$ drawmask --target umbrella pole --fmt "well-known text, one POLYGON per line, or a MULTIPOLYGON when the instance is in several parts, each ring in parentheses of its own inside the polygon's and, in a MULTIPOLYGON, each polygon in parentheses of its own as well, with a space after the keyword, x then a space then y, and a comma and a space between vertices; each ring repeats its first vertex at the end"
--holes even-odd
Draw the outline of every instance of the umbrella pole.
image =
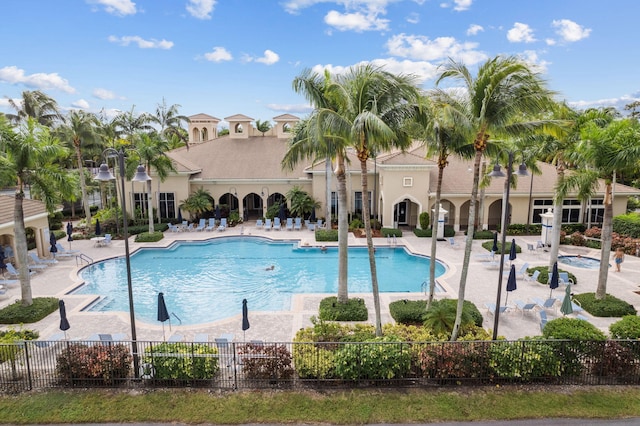
POLYGON ((163 341, 166 341, 165 333, 164 322, 162 322, 163 339, 163 341))

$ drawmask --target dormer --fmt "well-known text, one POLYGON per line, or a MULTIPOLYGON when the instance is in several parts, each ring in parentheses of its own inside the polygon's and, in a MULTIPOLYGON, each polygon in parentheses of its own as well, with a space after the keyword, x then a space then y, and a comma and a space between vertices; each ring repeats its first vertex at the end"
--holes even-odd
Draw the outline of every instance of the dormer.
POLYGON ((227 117, 223 118, 229 123, 229 137, 232 139, 248 139, 250 135, 251 131, 251 123, 254 119, 250 117, 246 116, 242 114, 237 114, 227 117))
POLYGON ((293 115, 289 114, 283 114, 273 118, 276 124, 276 134, 277 138, 282 139, 288 139, 290 136, 294 126, 299 120, 299 118, 293 115))
POLYGON ((202 113, 200 113, 189 117, 190 121, 188 128, 189 138, 189 143, 198 143, 217 138, 218 136, 217 126, 221 120, 215 117, 202 113))

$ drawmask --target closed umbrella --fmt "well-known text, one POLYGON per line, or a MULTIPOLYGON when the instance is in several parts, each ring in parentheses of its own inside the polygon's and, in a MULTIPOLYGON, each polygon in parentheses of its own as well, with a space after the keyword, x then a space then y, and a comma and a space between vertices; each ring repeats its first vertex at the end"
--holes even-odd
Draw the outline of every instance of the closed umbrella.
POLYGON ((180 209, 179 208, 178 213, 177 220, 179 224, 181 224, 183 220, 182 214, 180 209))
POLYGON ((66 226, 67 241, 69 242, 69 248, 71 251, 71 246, 70 242, 73 241, 72 235, 73 231, 73 226, 71 221, 70 220, 66 226))
POLYGON ((549 282, 550 290, 550 299, 552 296, 552 291, 559 286, 559 280, 558 271, 557 260, 553 265, 551 278, 549 282))
POLYGON ((63 331, 65 336, 66 341, 67 337, 66 331, 71 328, 66 315, 66 309, 64 301, 61 299, 59 301, 60 323, 60 324, 59 328, 63 331))
POLYGON ((571 298, 571 288, 570 283, 566 285, 565 293, 560 310, 563 314, 564 315, 568 315, 574 312, 573 311, 573 310, 571 298))
POLYGON ((509 293, 516 290, 517 288, 516 274, 515 265, 511 265, 511 267, 509 275, 507 282, 506 289, 507 292, 505 300, 505 306, 507 305, 507 301, 508 299, 509 293))
POLYGON ((249 320, 248 317, 248 313, 247 300, 243 298, 242 303, 242 320, 243 340, 247 341, 246 340, 246 330, 250 328, 249 320))
POLYGON ((221 217, 221 213, 219 205, 218 204, 215 208, 215 219, 218 221, 220 221, 221 217))
POLYGON ((100 223, 98 219, 96 219, 95 229, 95 233, 98 237, 101 233, 101 230, 100 223))
POLYGON ((53 255, 55 259, 55 252, 56 254, 58 250, 56 246, 57 242, 56 238, 53 232, 51 232, 50 235, 50 251, 53 255))
POLYGON ((510 263, 511 262, 516 259, 517 255, 516 250, 516 246, 515 239, 512 239, 509 256, 510 263))
POLYGON ((283 223, 286 219, 286 213, 285 208, 286 210, 286 205, 283 203, 280 204, 279 214, 279 218, 283 223))
POLYGON ((498 251, 498 244, 497 246, 498 236, 496 231, 493 235, 493 245, 491 250, 495 253, 499 252, 498 251))
POLYGON ((4 261, 6 257, 5 256, 4 250, 1 245, 0 248, 0 270, 4 275, 4 271, 5 271, 7 266, 6 265, 4 261))
POLYGON ((163 334, 163 340, 166 340, 165 335, 164 322, 168 320, 171 328, 170 317, 166 305, 162 291, 158 295, 158 303, 157 320, 162 322, 163 334))

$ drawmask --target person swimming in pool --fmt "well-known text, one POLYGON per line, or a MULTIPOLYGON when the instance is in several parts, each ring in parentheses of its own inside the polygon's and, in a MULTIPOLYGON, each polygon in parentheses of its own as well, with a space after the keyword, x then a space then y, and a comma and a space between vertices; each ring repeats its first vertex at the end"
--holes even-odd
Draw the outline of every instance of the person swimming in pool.
POLYGON ((264 270, 269 271, 274 270, 275 266, 276 265, 272 265, 268 267, 264 270))

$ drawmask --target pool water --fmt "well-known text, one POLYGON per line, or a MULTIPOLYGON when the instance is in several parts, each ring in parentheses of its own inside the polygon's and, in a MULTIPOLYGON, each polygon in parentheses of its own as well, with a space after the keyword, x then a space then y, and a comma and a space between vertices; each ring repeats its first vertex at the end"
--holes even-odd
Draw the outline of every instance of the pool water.
MULTIPOLYGON (((131 265, 134 306, 137 319, 151 323, 156 321, 158 292, 163 292, 168 309, 175 324, 178 317, 183 325, 203 323, 240 315, 242 299, 247 298, 250 311, 280 311, 290 309, 291 295, 297 293, 337 293, 338 279, 338 249, 330 247, 324 251, 317 247, 299 247, 297 242, 275 242, 255 237, 227 237, 201 242, 178 242, 167 248, 143 248, 131 255, 131 265)), ((421 292, 423 282, 428 279, 430 261, 429 257, 412 255, 402 247, 390 248, 376 248, 376 263, 380 292, 421 292)), ((79 273, 85 284, 74 291, 74 294, 97 294, 102 298, 89 309, 100 311, 128 311, 128 302, 125 258, 115 258, 92 264, 79 273)), ((367 247, 349 249, 349 293, 371 293, 371 283, 367 247)), ((436 262, 436 276, 442 275, 446 270, 443 264, 436 262)))
POLYGON ((558 256, 558 261, 565 264, 576 267, 590 269, 598 269, 600 266, 600 260, 595 258, 580 256, 581 257, 570 255, 572 256, 558 256))

